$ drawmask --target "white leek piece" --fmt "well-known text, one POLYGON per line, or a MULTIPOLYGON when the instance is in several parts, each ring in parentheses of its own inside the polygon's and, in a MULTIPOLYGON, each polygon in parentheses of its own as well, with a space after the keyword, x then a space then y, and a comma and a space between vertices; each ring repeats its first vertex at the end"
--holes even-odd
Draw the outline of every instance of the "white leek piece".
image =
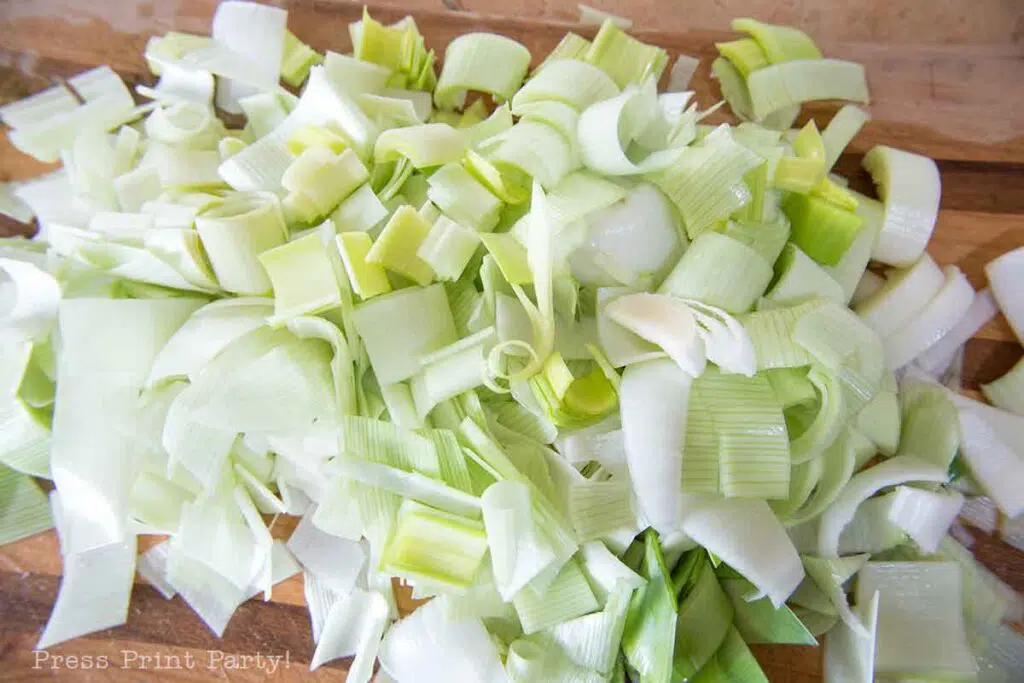
POLYGON ((1017 248, 986 264, 986 274, 989 280, 992 292, 1001 310, 1009 322, 1019 341, 1024 340, 1024 305, 1021 296, 1024 267, 1024 248, 1017 248))
POLYGON ((486 33, 468 33, 460 36, 451 42, 446 49, 443 67, 436 86, 434 97, 439 109, 462 109, 468 91, 482 92, 494 96, 499 102, 510 100, 523 81, 530 63, 530 51, 519 43, 503 36, 486 33))
POLYGON ((699 332, 699 325, 691 309, 684 301, 663 295, 643 294, 632 294, 615 299, 604 307, 605 314, 614 322, 661 348, 678 365, 679 369, 693 377, 699 376, 704 370, 706 363, 704 340, 699 332))
POLYGON ((863 66, 852 62, 829 59, 802 59, 774 64, 752 72, 747 80, 754 118, 760 120, 781 109, 809 101, 838 99, 866 104, 869 100, 867 85, 863 66))
POLYGON ((920 258, 933 232, 937 219, 941 189, 941 182, 937 166, 931 158, 881 145, 873 148, 864 158, 863 164, 870 174, 885 205, 885 221, 872 254, 874 260, 897 266, 907 266, 920 258))
POLYGON ((546 540, 533 519, 530 505, 531 493, 527 486, 518 482, 507 481, 494 483, 483 494, 481 502, 496 587, 504 600, 510 600, 543 572, 554 566, 557 560, 554 550, 546 540))
POLYGON ((585 62, 572 59, 557 59, 549 62, 515 94, 512 100, 512 109, 518 109, 521 105, 546 100, 555 100, 569 105, 581 112, 592 104, 614 97, 619 93, 619 88, 609 76, 599 68, 585 62))
POLYGON ((884 563, 868 562, 858 574, 857 601, 863 605, 869 595, 878 594, 879 608, 875 663, 876 674, 924 675, 945 677, 972 676, 976 670, 976 665, 967 645, 961 608, 961 584, 960 569, 956 564, 948 562, 902 562, 884 563))
POLYGON ((776 607, 782 605, 799 585, 805 574, 799 556, 784 529, 763 500, 726 499, 701 501, 683 519, 682 530, 695 541, 706 548, 756 586, 760 594, 768 596, 776 607))
POLYGON ((823 667, 824 680, 828 683, 873 683, 878 633, 879 593, 875 592, 867 603, 858 604, 855 614, 858 621, 863 626, 864 634, 843 623, 828 631, 824 644, 825 648, 823 667))
POLYGON ((437 166, 461 160, 466 151, 463 137, 453 128, 445 124, 432 123, 387 130, 378 136, 374 149, 374 157, 376 162, 396 161, 400 156, 409 159, 414 168, 437 166))
POLYGON ((219 283, 226 290, 241 294, 260 295, 270 291, 271 284, 257 258, 263 251, 284 244, 286 237, 284 220, 277 198, 267 193, 235 194, 203 210, 196 218, 196 227, 219 283))
POLYGON ((865 110, 855 105, 848 105, 844 106, 836 113, 822 132, 821 135, 825 150, 825 170, 831 170, 842 153, 856 135, 870 118, 865 110))
POLYGON ((347 676, 355 683, 368 683, 372 675, 374 662, 384 631, 389 621, 389 605, 382 595, 374 591, 367 592, 357 588, 334 603, 328 612, 310 664, 310 670, 314 670, 326 663, 338 658, 355 655, 347 676))
MULTIPOLYGON (((1003 512, 1012 518, 1024 511, 1024 497, 1021 493, 1020 483, 1024 480, 1024 459, 1021 455, 1019 433, 1015 444, 1012 432, 1000 431, 1000 425, 993 422, 982 403, 976 406, 960 405, 959 420, 962 437, 962 454, 972 475, 1003 512)), ((1014 429, 1019 430, 1021 425, 1017 424, 1014 429)))
POLYGON ((665 533, 676 528, 682 519, 683 497, 680 488, 686 429, 686 410, 693 378, 670 360, 655 360, 629 366, 624 374, 619 393, 627 462, 639 507, 651 524, 665 533))
POLYGON ((960 511, 965 498, 958 492, 934 492, 907 486, 896 487, 895 495, 889 514, 889 520, 904 530, 924 553, 932 553, 936 550, 960 511))
POLYGON ((1024 417, 1024 361, 1018 361, 1010 371, 992 382, 982 385, 981 389, 985 396, 994 406, 1024 417))
POLYGON ((938 341, 961 321, 974 299, 975 293, 964 274, 953 265, 945 269, 945 283, 932 300, 909 321, 884 340, 886 362, 891 369, 899 369, 911 361, 938 341))
POLYGON ((924 254, 911 266, 904 269, 891 269, 887 272, 885 281, 880 289, 857 304, 855 309, 865 322, 884 338, 893 334, 925 307, 941 289, 945 279, 942 270, 928 254, 924 254))
POLYGON ((0 271, 6 276, 3 282, 9 286, 9 294, 4 295, 4 306, 0 311, 0 323, 5 331, 27 340, 45 337, 54 326, 61 297, 61 290, 57 280, 51 275, 30 262, 0 257, 0 271))
MULTIPOLYGON (((998 309, 990 289, 985 289, 977 293, 961 320, 933 345, 917 357, 914 363, 926 373, 936 376, 944 372, 952 362, 957 352, 984 326, 998 314, 998 309)), ((986 391, 983 384, 982 391, 986 391)))
POLYGON ((355 585, 366 561, 365 552, 359 543, 321 532, 312 522, 311 515, 305 515, 288 540, 287 547, 303 567, 327 587, 341 595, 349 593, 355 585))

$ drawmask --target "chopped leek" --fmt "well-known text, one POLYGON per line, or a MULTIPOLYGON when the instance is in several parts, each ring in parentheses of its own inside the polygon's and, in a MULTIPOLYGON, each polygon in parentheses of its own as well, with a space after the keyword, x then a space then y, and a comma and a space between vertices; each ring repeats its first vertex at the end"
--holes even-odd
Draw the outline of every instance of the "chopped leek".
POLYGON ((873 148, 865 157, 863 163, 878 188, 879 195, 885 205, 885 220, 872 254, 873 259, 895 266, 906 266, 920 258, 936 225, 941 189, 940 176, 935 162, 929 158, 887 146, 881 145, 873 148))
POLYGON ((864 69, 860 64, 841 60, 807 58, 776 63, 752 72, 747 81, 754 118, 760 119, 789 106, 817 100, 845 100, 865 104, 869 99, 864 69))
POLYGON ((656 46, 644 44, 628 35, 612 20, 606 19, 585 54, 584 59, 605 71, 620 88, 624 88, 631 83, 639 83, 651 77, 656 82, 661 76, 668 63, 668 56, 665 50, 656 46))
POLYGON ((530 61, 530 52, 523 45, 503 36, 486 33, 471 33, 460 36, 449 44, 446 50, 443 68, 437 82, 434 98, 441 109, 460 109, 464 105, 467 91, 483 92, 493 96, 500 102, 510 100, 521 84, 526 74, 530 61))
POLYGON ((715 232, 706 232, 697 237, 659 288, 659 292, 696 300, 734 314, 746 312, 764 292, 772 278, 772 267, 757 252, 739 241, 715 232))
POLYGON ((1024 249, 1017 248, 986 264, 986 273, 989 279, 993 295, 998 303, 1019 341, 1024 339, 1024 315, 1018 295, 1021 279, 1020 273, 1021 265, 1024 260, 1024 249))
POLYGON ((1024 416, 1024 361, 1018 361, 1010 371, 992 382, 980 386, 987 400, 997 407, 1024 416))

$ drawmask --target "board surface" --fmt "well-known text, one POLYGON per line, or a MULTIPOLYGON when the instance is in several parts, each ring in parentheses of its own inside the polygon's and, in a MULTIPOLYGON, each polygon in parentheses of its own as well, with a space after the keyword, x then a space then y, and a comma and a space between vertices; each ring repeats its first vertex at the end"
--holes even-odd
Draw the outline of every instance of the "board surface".
MULTIPOLYGON (((866 66, 873 100, 872 119, 837 166, 856 188, 871 192, 870 180, 860 168, 860 158, 875 144, 884 143, 931 156, 938 161, 943 183, 942 211, 929 250, 940 264, 958 264, 978 290, 986 285, 983 266, 994 257, 1024 243, 1024 51, 1018 43, 916 45, 901 41, 847 43, 820 41, 826 55, 859 61, 866 66)), ((311 674, 307 667, 313 650, 300 578, 275 587, 272 602, 247 602, 233 618, 222 640, 215 638, 179 598, 167 602, 146 584, 135 587, 128 624, 37 653, 31 651, 56 595, 61 567, 56 538, 49 532, 0 549, 0 680, 26 680, 53 675, 68 680, 111 681, 196 681, 217 678, 233 681, 344 681, 345 662, 336 662, 311 674)), ((148 37, 170 29, 206 33, 216 0, 144 3, 76 0, 1 0, 0 19, 0 103, 43 89, 55 80, 99 64, 109 64, 131 83, 152 83, 141 54, 148 37)), ((450 39, 470 30, 501 32, 526 44, 536 58, 544 56, 567 30, 581 30, 576 24, 415 9, 415 17, 430 46, 441 52, 450 39)), ((317 49, 349 50, 346 24, 358 18, 361 6, 331 0, 293 0, 287 3, 290 29, 317 49)), ((997 317, 967 345, 963 374, 969 393, 1008 370, 1022 353, 1005 320, 997 317)), ((641 39, 702 60, 693 84, 704 107, 720 99, 709 72, 715 41, 729 38, 727 33, 695 30, 678 32, 636 30, 641 39)), ((773 683, 806 683, 821 681, 820 651, 814 648, 756 647, 756 653, 773 683)), ((1019 590, 1024 590, 1024 559, 995 538, 976 531, 975 555, 1019 590)), ((30 177, 48 168, 13 151, 5 137, 0 144, 0 181, 30 177)), ((801 122, 812 116, 821 127, 836 109, 835 105, 806 107, 801 122)), ((407 13, 396 8, 371 8, 376 17, 391 22, 407 13)), ((292 525, 284 519, 274 527, 274 536, 285 537, 292 525)))

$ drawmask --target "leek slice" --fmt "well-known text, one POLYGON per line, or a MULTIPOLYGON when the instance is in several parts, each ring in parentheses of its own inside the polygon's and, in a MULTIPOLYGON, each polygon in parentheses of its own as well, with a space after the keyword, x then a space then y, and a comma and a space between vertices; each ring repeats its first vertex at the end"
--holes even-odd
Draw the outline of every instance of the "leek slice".
POLYGON ((659 187, 680 211, 689 237, 694 238, 748 203, 752 197, 743 178, 745 174, 764 162, 761 158, 735 141, 726 125, 718 127, 696 145, 686 148, 674 165, 652 178, 653 182, 659 187))
POLYGON ((503 600, 511 600, 531 582, 554 565, 557 560, 555 553, 532 518, 531 507, 531 492, 525 484, 511 481, 502 481, 489 486, 481 498, 481 504, 496 587, 503 600))
POLYGON ((781 606, 798 586, 804 574, 799 556, 782 526, 763 500, 741 499, 730 499, 702 501, 694 505, 694 509, 683 517, 682 529, 688 536, 724 561, 757 587, 760 594, 767 595, 776 607, 781 606))
POLYGON ((410 206, 404 204, 391 217, 367 254, 366 261, 388 269, 412 280, 421 286, 427 286, 434 278, 434 272, 426 262, 418 256, 417 252, 429 234, 431 226, 419 213, 410 206))
POLYGON ((750 34, 765 54, 772 64, 795 60, 806 60, 821 59, 822 55, 812 39, 801 30, 788 26, 767 24, 750 18, 739 18, 731 21, 731 30, 750 34))
POLYGON ((845 100, 865 104, 870 100, 863 66, 857 63, 833 59, 807 58, 776 63, 751 73, 747 81, 754 119, 763 119, 774 112, 790 106, 818 100, 845 100))
POLYGON ((856 425, 859 431, 871 441, 883 455, 890 456, 895 454, 899 446, 901 427, 901 412, 898 398, 895 392, 882 390, 865 406, 857 416, 856 425))
POLYGON ((0 545, 6 545, 51 528, 53 524, 49 500, 47 496, 29 476, 0 464, 0 498, 4 501, 0 513, 0 545))
POLYGON ((957 516, 964 502, 964 496, 957 492, 933 492, 906 486, 901 486, 896 488, 893 502, 889 512, 889 520, 904 530, 923 552, 932 553, 936 550, 957 516))
POLYGON ((280 70, 282 79, 290 85, 297 87, 301 85, 306 79, 312 66, 323 62, 323 57, 307 45, 299 40, 291 31, 285 31, 282 59, 280 70))
POLYGON ((440 279, 452 281, 457 280, 471 261, 480 241, 480 236, 474 231, 442 215, 435 221, 426 238, 421 244, 417 252, 418 256, 430 265, 440 279))
POLYGON ((937 166, 931 158, 882 145, 870 149, 862 163, 870 174, 885 205, 885 221, 872 254, 872 259, 892 265, 906 266, 920 258, 933 232, 937 219, 941 189, 941 182, 937 166))
MULTIPOLYGON (((964 344, 997 315, 999 311, 990 289, 985 289, 977 293, 961 320, 946 334, 915 359, 915 365, 928 374, 938 376, 947 370, 964 344)), ((986 389, 983 384, 982 391, 986 389)))
MULTIPOLYGON (((983 410, 986 406, 979 404, 975 407, 969 403, 959 406, 959 425, 962 436, 961 451, 973 477, 978 481, 982 488, 1008 516, 1015 517, 1024 511, 1024 500, 1020 495, 1019 483, 1024 475, 1024 462, 1019 453, 1019 437, 1009 430, 1002 431, 983 410)), ((1011 417, 1007 412, 1002 414, 1011 417)))
POLYGON ((967 645, 961 609, 961 581, 959 567, 953 563, 936 562, 918 563, 910 562, 880 563, 870 562, 858 574, 857 600, 863 605, 867 595, 877 594, 879 598, 878 637, 874 670, 879 674, 942 676, 972 676, 976 670, 976 665, 967 645), (898 633, 898 642, 892 638, 898 633))
POLYGON ((373 243, 371 238, 364 232, 346 232, 337 236, 337 243, 345 269, 354 292, 361 298, 365 300, 381 294, 389 293, 392 288, 385 271, 379 264, 371 262, 367 258, 373 243))
POLYGON ((741 579, 722 579, 720 584, 731 601, 734 611, 734 625, 747 644, 778 644, 817 645, 816 640, 788 607, 784 605, 776 609, 767 598, 747 602, 746 596, 754 592, 751 583, 741 579))
POLYGON ((372 677, 374 662, 381 638, 389 621, 389 608, 386 599, 375 591, 366 592, 357 589, 335 602, 327 613, 310 665, 311 671, 328 662, 341 657, 356 655, 348 670, 347 677, 355 683, 368 683, 372 677))
POLYGON ((446 164, 428 178, 428 197, 446 215, 452 220, 482 232, 490 232, 497 223, 502 203, 491 191, 460 164, 446 164))
POLYGON ((718 80, 723 97, 738 118, 748 120, 754 119, 753 107, 744 77, 734 65, 726 57, 717 57, 712 64, 712 74, 718 80))
POLYGON ((493 96, 500 102, 510 100, 518 89, 527 73, 531 57, 529 50, 519 43, 506 37, 487 33, 469 33, 460 36, 451 42, 446 49, 444 63, 434 94, 435 101, 441 109, 461 109, 464 105, 467 91, 483 92, 493 96))
POLYGON ((793 368, 812 364, 813 358, 805 348, 793 340, 793 333, 799 320, 808 312, 819 304, 815 301, 788 308, 778 308, 754 312, 740 317, 753 345, 756 356, 758 370, 782 368, 793 368))
POLYGON ((782 209, 791 222, 791 241, 822 265, 833 266, 837 265, 856 239, 863 225, 861 217, 819 197, 794 193, 789 195, 783 202, 782 209))
POLYGON ((622 418, 627 463, 640 509, 652 526, 665 532, 675 529, 682 517, 683 497, 680 488, 685 443, 686 411, 693 378, 670 360, 655 360, 629 366, 623 375, 620 391, 620 410, 622 418))
POLYGON ((821 135, 825 150, 825 170, 831 170, 842 153, 856 135, 870 118, 865 110, 855 105, 848 104, 843 106, 832 118, 821 135))
POLYGON ((296 316, 316 314, 340 305, 341 296, 332 265, 319 235, 314 233, 263 252, 257 256, 273 286, 275 307, 271 324, 279 324, 296 316))
POLYGON ((963 317, 973 301, 975 292, 962 272, 953 265, 944 270, 945 282, 932 299, 924 307, 899 329, 884 340, 886 363, 893 369, 900 369, 931 346, 954 327, 963 317))
POLYGON ((1024 311, 1020 302, 1019 293, 1021 289, 1019 273, 1024 262, 1024 249, 1017 248, 988 263, 985 268, 991 287, 992 293, 1019 341, 1024 339, 1024 311))
POLYGON ((824 269, 793 243, 789 243, 785 247, 775 265, 776 280, 765 296, 768 300, 791 305, 807 298, 821 298, 841 304, 845 302, 845 295, 842 288, 824 269))
POLYGON ((715 46, 719 53, 733 65, 742 78, 747 78, 751 72, 768 65, 768 57, 755 39, 748 38, 722 43, 716 43, 715 46))
POLYGON ((747 311, 764 291, 772 278, 772 267, 756 252, 745 244, 717 232, 707 232, 699 235, 658 289, 658 292, 696 300, 734 314, 747 311))
POLYGON ((1011 370, 992 382, 981 385, 981 389, 987 399, 995 406, 1001 409, 1024 416, 1024 361, 1018 361, 1011 370))
POLYGON ((708 555, 704 550, 698 548, 689 552, 677 567, 673 575, 673 584, 679 596, 679 612, 675 633, 675 644, 673 658, 673 672, 676 677, 690 678, 710 661, 725 639, 730 629, 734 614, 733 609, 725 592, 721 588, 708 555))
POLYGON ((943 271, 928 254, 923 254, 912 266, 905 269, 890 269, 883 285, 879 290, 856 305, 855 309, 865 322, 884 338, 890 336, 901 328, 930 302, 943 286, 944 278, 943 271))
POLYGON ((874 675, 877 643, 880 594, 876 591, 867 603, 859 603, 854 617, 861 626, 863 631, 851 628, 842 623, 828 632, 825 640, 824 671, 825 680, 830 682, 859 683, 872 683, 875 679, 874 675))
POLYGON ((614 322, 663 349, 682 371, 693 377, 700 376, 706 365, 706 356, 703 336, 699 332, 698 322, 691 308, 683 301, 668 296, 647 294, 629 294, 616 299, 605 306, 605 314, 614 322))
POLYGON ((340 233, 354 231, 369 232, 375 228, 382 220, 388 216, 388 211, 374 192, 369 184, 363 184, 337 206, 330 218, 340 233))
POLYGON ((535 589, 532 585, 518 592, 513 599, 513 604, 522 625, 523 631, 528 635, 569 620, 597 611, 599 605, 587 581, 576 560, 572 559, 565 563, 554 577, 543 589, 535 589))
POLYGON ((196 217, 196 227, 219 283, 226 290, 241 294, 263 294, 270 291, 271 284, 257 258, 261 252, 284 243, 286 236, 283 216, 276 197, 262 193, 235 194, 202 210, 196 217))
POLYGON ((386 130, 378 136, 374 150, 374 158, 377 163, 397 160, 400 156, 409 159, 414 168, 443 165, 447 163, 461 160, 466 151, 464 139, 454 128, 445 124, 431 123, 386 130))
POLYGON ((632 83, 639 83, 650 77, 655 81, 659 80, 668 63, 668 55, 663 49, 653 45, 644 44, 627 34, 613 21, 606 19, 590 45, 584 58, 588 63, 593 64, 606 72, 621 89, 632 83))
POLYGON ((904 382, 899 395, 902 426, 898 450, 899 455, 911 455, 930 461, 942 468, 948 469, 961 445, 961 438, 957 408, 942 388, 919 382, 904 382))
POLYGON ((565 103, 578 111, 582 111, 593 104, 616 96, 621 89, 604 70, 585 61, 569 58, 560 58, 545 62, 544 66, 512 97, 512 109, 517 110, 524 104, 549 100, 565 103))
POLYGON ((644 533, 641 573, 648 582, 634 592, 631 599, 622 640, 622 647, 631 678, 653 683, 668 683, 673 678, 674 639, 678 615, 678 608, 671 577, 663 559, 657 534, 652 529, 644 533))
MULTIPOLYGON (((501 171, 520 178, 528 176, 537 180, 545 188, 551 188, 579 165, 574 148, 558 130, 548 124, 533 120, 521 120, 511 128, 488 139, 485 145, 487 159, 501 171)), ((524 184, 529 181, 519 180, 524 184)))

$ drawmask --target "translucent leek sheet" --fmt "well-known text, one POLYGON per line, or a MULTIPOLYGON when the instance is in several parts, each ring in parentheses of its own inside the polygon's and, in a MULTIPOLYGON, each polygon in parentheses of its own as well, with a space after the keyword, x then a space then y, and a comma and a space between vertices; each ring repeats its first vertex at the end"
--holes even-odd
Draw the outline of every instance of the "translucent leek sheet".
POLYGON ((132 443, 122 428, 137 419, 140 393, 157 352, 202 302, 188 299, 140 300, 74 299, 62 302, 58 318, 60 337, 63 345, 57 368, 58 385, 56 397, 51 468, 67 514, 68 550, 71 554, 127 541, 127 502, 136 459, 132 443))

